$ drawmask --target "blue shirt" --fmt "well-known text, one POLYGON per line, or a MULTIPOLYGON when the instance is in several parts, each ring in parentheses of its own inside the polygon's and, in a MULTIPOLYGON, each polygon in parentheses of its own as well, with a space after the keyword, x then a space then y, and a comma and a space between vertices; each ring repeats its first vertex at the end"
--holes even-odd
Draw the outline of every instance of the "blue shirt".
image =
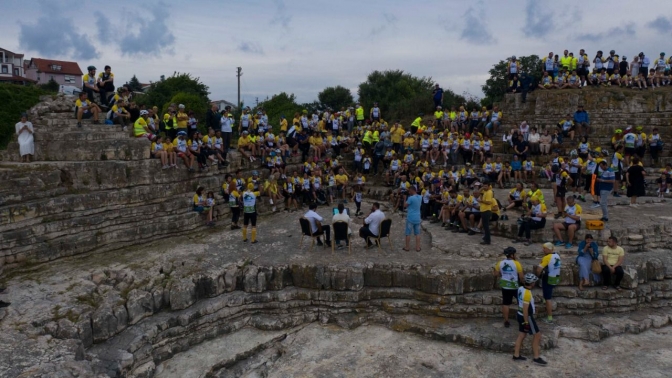
MULTIPOLYGON (((598 170, 598 175, 600 179, 605 180, 615 180, 615 174, 610 167, 609 169, 608 169, 604 171, 598 170)), ((600 191, 609 191, 613 190, 614 184, 614 183, 599 182, 599 187, 600 191)))
POLYGON ((407 209, 407 221, 408 221, 414 224, 418 224, 421 223, 420 209, 421 207, 422 197, 417 194, 408 197, 406 203, 408 204, 407 209))
MULTIPOLYGON (((597 259, 599 255, 598 244, 594 241, 590 243, 590 247, 592 247, 592 254, 590 257, 594 259, 597 259)), ((585 240, 579 243, 578 248, 578 257, 582 257, 586 254, 585 251, 587 244, 585 240)))
POLYGON ((435 91, 433 99, 437 101, 440 101, 444 92, 442 88, 437 88, 439 89, 435 89, 435 91))
POLYGON ((587 112, 585 111, 576 111, 574 114, 574 119, 575 123, 584 123, 584 122, 588 124, 589 122, 589 116, 587 112))
POLYGON ((512 161, 511 162, 511 167, 513 171, 520 171, 522 168, 522 163, 519 159, 518 161, 514 160, 512 161))

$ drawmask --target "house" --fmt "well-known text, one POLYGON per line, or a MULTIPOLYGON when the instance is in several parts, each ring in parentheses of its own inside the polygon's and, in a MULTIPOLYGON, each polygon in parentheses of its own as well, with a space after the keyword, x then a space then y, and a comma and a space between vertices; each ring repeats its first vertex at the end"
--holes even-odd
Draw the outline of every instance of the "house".
POLYGON ((19 84, 27 84, 33 81, 26 78, 24 66, 24 55, 15 53, 0 47, 0 82, 9 82, 19 84))
POLYGON ((211 101, 211 105, 217 105, 218 109, 220 112, 223 111, 226 106, 231 106, 231 108, 234 112, 237 108, 237 107, 234 103, 224 100, 217 100, 215 101, 211 101))
POLYGON ((33 58, 28 62, 24 63, 27 78, 33 80, 38 84, 47 84, 52 78, 57 84, 82 88, 82 77, 83 73, 79 66, 76 62, 62 61, 47 59, 33 58))

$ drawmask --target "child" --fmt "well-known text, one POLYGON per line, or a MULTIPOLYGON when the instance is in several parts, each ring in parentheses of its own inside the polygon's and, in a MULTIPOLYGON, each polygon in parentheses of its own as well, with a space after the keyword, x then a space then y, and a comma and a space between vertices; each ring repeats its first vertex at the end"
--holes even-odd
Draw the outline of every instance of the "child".
POLYGON ((513 160, 511 163, 511 167, 514 177, 514 181, 517 182, 521 182, 522 167, 522 163, 521 163, 518 158, 518 154, 513 156, 513 160))
POLYGON ((151 151, 150 153, 152 158, 156 158, 161 160, 162 165, 162 169, 167 169, 171 167, 168 164, 168 153, 164 150, 163 139, 160 135, 156 140, 157 141, 151 143, 151 151))
POLYGON ((356 207, 356 211, 355 216, 359 216, 361 212, 361 208, 362 196, 363 196, 362 191, 362 186, 360 185, 355 185, 353 194, 352 199, 355 203, 356 207))
POLYGON ((370 169, 372 164, 372 161, 371 156, 370 158, 367 152, 364 156, 363 161, 363 170, 364 174, 369 174, 370 169))
POLYGON ((215 200, 214 193, 210 190, 207 194, 204 210, 207 211, 207 221, 206 225, 209 226, 214 226, 213 215, 213 211, 215 204, 215 200))
POLYGON ((531 160, 524 160, 522 164, 524 169, 523 172, 523 178, 525 182, 532 181, 532 182, 536 181, 536 178, 534 174, 534 162, 531 160))
POLYGON ((168 138, 163 138, 163 148, 166 153, 168 157, 168 162, 170 166, 171 167, 177 169, 177 162, 176 164, 177 155, 175 151, 175 149, 173 145, 168 138))

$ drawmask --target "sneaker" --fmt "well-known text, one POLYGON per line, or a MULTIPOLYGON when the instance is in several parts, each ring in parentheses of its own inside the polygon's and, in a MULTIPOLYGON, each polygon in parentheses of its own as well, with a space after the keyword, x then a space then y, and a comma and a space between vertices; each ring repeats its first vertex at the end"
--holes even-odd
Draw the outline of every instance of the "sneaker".
POLYGON ((249 239, 244 239, 243 242, 247 242, 248 240, 249 239))
POLYGON ((83 127, 82 126, 81 122, 77 122, 77 127, 79 128, 83 127))
POLYGON ((468 232, 467 232, 469 236, 475 235, 477 233, 475 232, 471 229, 470 228, 468 232))
POLYGON ((170 168, 170 166, 169 165, 165 165, 161 168, 164 170, 170 168))
POLYGON ((538 364, 541 365, 545 365, 543 366, 547 365, 547 362, 541 358, 537 358, 533 359, 533 362, 538 364))
POLYGON ((473 227, 469 229, 476 233, 480 233, 481 231, 480 229, 476 227, 473 227))
POLYGON ((554 320, 552 319, 550 319, 546 317, 547 318, 543 318, 542 321, 545 323, 549 324, 553 324, 554 322, 554 320))
POLYGON ((589 208, 599 208, 600 206, 600 204, 599 203, 595 203, 589 208))
POLYGON ((580 200, 583 202, 586 202, 585 196, 580 196, 579 199, 580 200))
POLYGON ((562 241, 557 241, 553 244, 556 246, 563 246, 564 244, 564 242, 562 241))
POLYGON ((526 361, 527 359, 527 358, 521 355, 522 356, 513 356, 513 360, 516 361, 526 361))
MULTIPOLYGON (((509 321, 505 321, 504 323, 504 327, 507 328, 511 327, 510 326, 510 322, 509 321)), ((515 356, 514 359, 516 359, 515 356)), ((520 359, 520 356, 519 357, 520 359)))
POLYGON ((254 240, 256 241, 252 241, 251 244, 255 244, 259 242, 258 240, 254 240))
POLYGON ((572 247, 572 243, 566 243, 565 246, 566 249, 571 249, 572 247))
POLYGON ((604 222, 608 222, 609 221, 608 218, 604 217, 603 216, 600 220, 604 222))
POLYGON ((559 219, 562 215, 561 213, 558 213, 554 215, 555 220, 556 219, 559 219))
POLYGON ((615 197, 620 197, 622 196, 618 193, 614 192, 613 195, 615 197))

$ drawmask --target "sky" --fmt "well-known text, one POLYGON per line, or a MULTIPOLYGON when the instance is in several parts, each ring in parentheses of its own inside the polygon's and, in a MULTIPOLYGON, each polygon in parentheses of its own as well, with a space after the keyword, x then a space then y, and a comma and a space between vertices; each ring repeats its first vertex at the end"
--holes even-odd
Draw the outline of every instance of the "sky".
POLYGON ((668 0, 650 0, 645 3, 630 0, 588 1, 508 0, 455 1, 349 0, 328 1, 316 0, 144 0, 90 1, 2 0, 3 21, 0 25, 0 47, 25 55, 26 59, 35 57, 77 61, 84 72, 90 64, 101 70, 106 64, 111 66, 118 86, 136 75, 141 82, 158 81, 161 75, 169 76, 176 72, 188 72, 209 86, 212 100, 223 99, 235 103, 237 94, 236 67, 242 67, 241 98, 248 105, 282 91, 295 94, 298 102, 312 102, 325 87, 340 85, 349 88, 357 99, 357 87, 374 70, 402 70, 419 77, 430 77, 446 89, 482 97, 481 86, 488 77, 488 70, 499 61, 513 55, 546 55, 551 51, 560 54, 565 48, 576 53, 583 47, 591 59, 597 50, 611 51, 630 58, 642 51, 653 59, 662 51, 672 55, 672 2, 668 0))

